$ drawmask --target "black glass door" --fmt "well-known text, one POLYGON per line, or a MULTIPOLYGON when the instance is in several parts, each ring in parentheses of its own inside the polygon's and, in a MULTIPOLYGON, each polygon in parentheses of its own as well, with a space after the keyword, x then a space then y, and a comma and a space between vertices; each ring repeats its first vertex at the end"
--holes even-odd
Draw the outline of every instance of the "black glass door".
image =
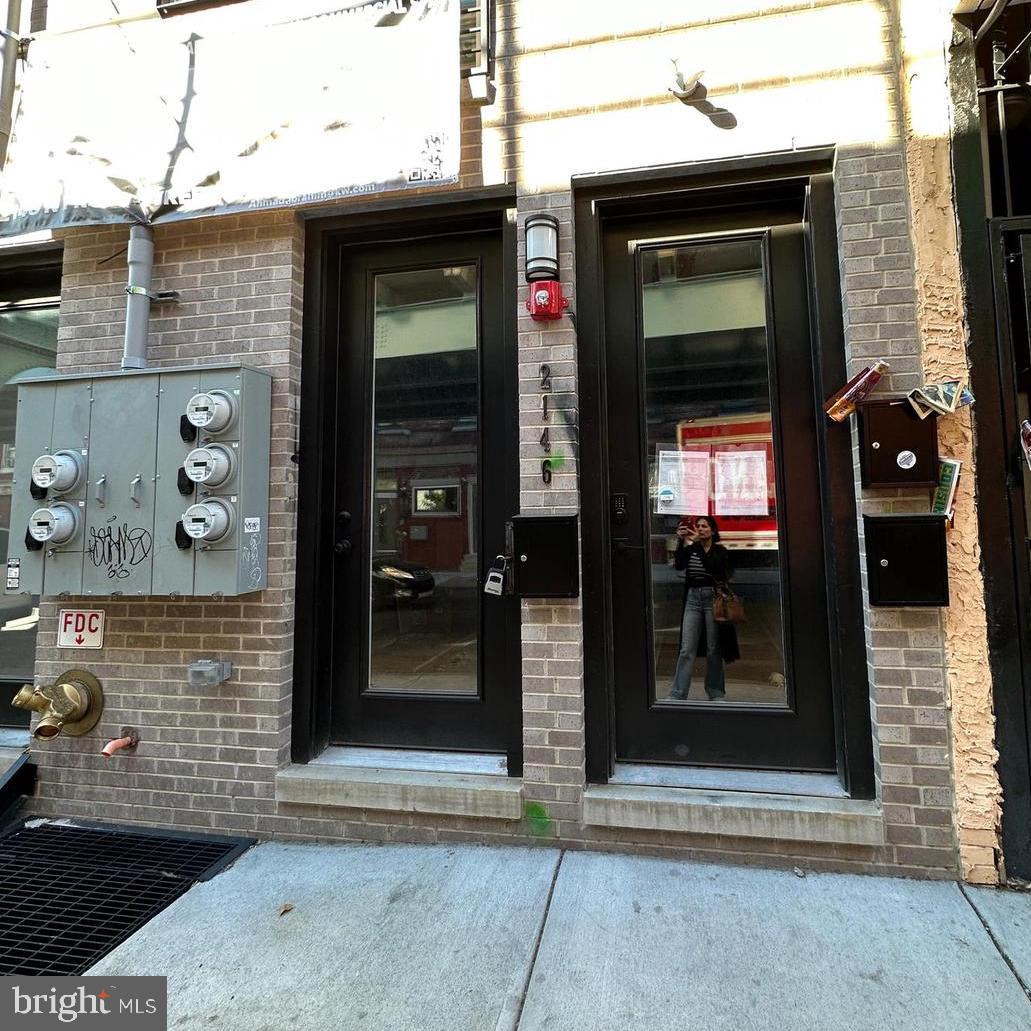
POLYGON ((609 225, 604 243, 605 333, 610 504, 609 519, 617 759, 758 768, 832 771, 835 767, 830 651, 817 428, 821 414, 814 385, 804 227, 800 217, 777 211, 768 225, 742 216, 731 223, 686 219, 609 225), (715 621, 716 594, 726 588, 743 600, 746 620, 732 625, 715 621))
POLYGON ((335 477, 333 630, 334 650, 333 739, 342 743, 502 751, 506 748, 505 635, 514 599, 485 596, 481 587, 492 558, 503 551, 506 510, 504 396, 505 386, 500 243, 495 236, 477 235, 444 240, 343 248, 341 256, 341 328, 335 477))

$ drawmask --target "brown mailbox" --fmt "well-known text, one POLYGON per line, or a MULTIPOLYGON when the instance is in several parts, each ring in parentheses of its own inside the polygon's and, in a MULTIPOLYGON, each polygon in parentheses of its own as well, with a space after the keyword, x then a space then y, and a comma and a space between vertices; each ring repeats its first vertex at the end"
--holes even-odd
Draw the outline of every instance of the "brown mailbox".
POLYGON ((948 606, 949 598, 945 517, 934 515, 898 515, 868 516, 864 519, 869 595, 870 604, 877 606, 948 606))
POLYGON ((939 468, 936 416, 932 414, 921 420, 904 397, 865 401, 857 407, 859 431, 861 480, 864 487, 878 488, 899 487, 937 487, 939 468))

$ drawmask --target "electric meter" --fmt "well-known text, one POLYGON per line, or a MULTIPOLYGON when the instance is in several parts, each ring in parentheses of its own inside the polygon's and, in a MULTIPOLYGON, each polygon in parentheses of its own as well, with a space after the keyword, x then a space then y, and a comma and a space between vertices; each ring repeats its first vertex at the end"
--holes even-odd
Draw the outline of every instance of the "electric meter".
POLYGON ((195 483, 216 487, 220 486, 226 482, 232 473, 234 465, 232 450, 218 444, 213 444, 205 447, 196 448, 189 453, 184 461, 183 468, 188 479, 195 483))
POLYGON ((227 428, 232 422, 236 413, 236 403, 232 395, 222 390, 213 390, 192 395, 186 407, 187 420, 193 426, 211 433, 217 433, 227 428))
POLYGON ((232 513, 230 507, 222 501, 213 499, 190 506, 182 516, 182 526, 187 535, 194 540, 213 542, 220 540, 228 534, 232 524, 232 513))
POLYGON ((37 542, 58 545, 68 542, 76 534, 79 519, 77 510, 68 504, 57 502, 45 508, 38 509, 31 514, 28 528, 30 537, 37 542))
POLYGON ((41 455, 33 462, 30 473, 32 482, 38 487, 44 489, 52 489, 57 493, 64 493, 75 489, 81 481, 83 472, 83 461, 80 455, 72 451, 62 450, 54 453, 41 455))

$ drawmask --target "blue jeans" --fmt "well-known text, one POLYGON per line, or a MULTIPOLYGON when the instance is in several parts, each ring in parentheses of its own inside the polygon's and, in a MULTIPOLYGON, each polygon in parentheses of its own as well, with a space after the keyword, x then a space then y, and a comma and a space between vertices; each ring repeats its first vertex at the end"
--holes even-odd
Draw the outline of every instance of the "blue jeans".
POLYGON ((710 700, 725 698, 724 666, 713 608, 714 589, 710 587, 690 587, 687 593, 683 611, 680 649, 673 681, 671 697, 680 700, 686 699, 690 688, 691 676, 701 636, 704 630, 707 650, 705 681, 705 693, 710 700))

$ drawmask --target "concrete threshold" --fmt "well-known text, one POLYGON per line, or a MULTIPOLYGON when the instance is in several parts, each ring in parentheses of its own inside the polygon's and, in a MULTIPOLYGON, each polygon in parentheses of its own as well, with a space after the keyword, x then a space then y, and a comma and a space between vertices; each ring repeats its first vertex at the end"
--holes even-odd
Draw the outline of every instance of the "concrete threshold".
POLYGON ((873 801, 803 796, 792 796, 740 791, 720 791, 618 784, 590 785, 584 795, 584 821, 587 825, 780 840, 816 841, 842 844, 875 846, 883 843, 883 817, 879 804, 873 801))
POLYGON ((431 813, 514 820, 522 817, 522 779, 481 775, 336 765, 296 764, 279 771, 276 777, 276 800, 287 803, 405 812, 431 813))

